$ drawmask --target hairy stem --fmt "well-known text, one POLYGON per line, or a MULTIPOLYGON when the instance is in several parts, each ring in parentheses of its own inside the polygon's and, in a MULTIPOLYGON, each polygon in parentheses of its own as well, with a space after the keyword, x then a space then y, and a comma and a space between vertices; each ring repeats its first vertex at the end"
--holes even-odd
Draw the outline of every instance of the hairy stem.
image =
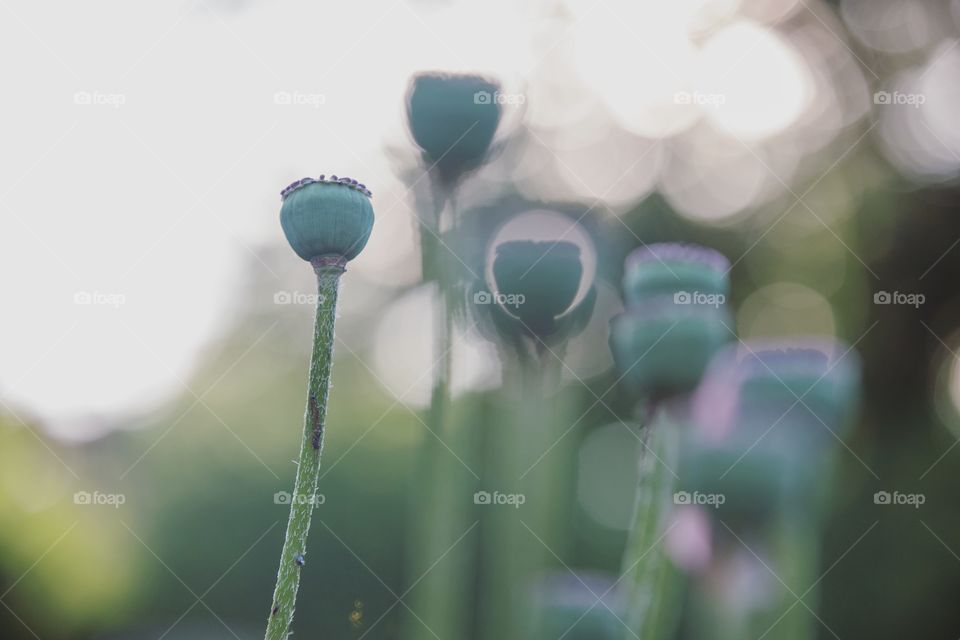
POLYGON ((315 322, 313 347, 308 380, 308 396, 296 476, 289 517, 265 639, 270 640, 286 640, 293 617, 300 575, 305 566, 306 546, 318 483, 333 352, 335 315, 340 277, 344 270, 345 260, 339 257, 323 256, 312 261, 318 280, 318 299, 315 322))

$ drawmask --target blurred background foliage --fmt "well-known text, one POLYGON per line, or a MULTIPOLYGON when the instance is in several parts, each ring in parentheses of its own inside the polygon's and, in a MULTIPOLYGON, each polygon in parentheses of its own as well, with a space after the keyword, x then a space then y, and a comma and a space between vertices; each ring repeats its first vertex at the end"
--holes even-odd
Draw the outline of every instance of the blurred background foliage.
MULTIPOLYGON (((960 329, 958 169, 956 118, 936 132, 922 109, 889 115, 869 98, 870 86, 937 78, 951 114, 955 113, 958 75, 943 75, 936 63, 957 71, 957 2, 801 3, 770 22, 787 40, 819 44, 824 55, 811 68, 838 89, 830 106, 804 115, 748 153, 703 122, 670 138, 670 152, 658 157, 659 179, 629 177, 633 191, 601 179, 582 184, 568 174, 618 174, 665 133, 637 131, 609 114, 591 131, 575 118, 551 128, 506 128, 498 156, 465 185, 459 203, 464 223, 450 240, 464 260, 484 273, 490 242, 518 211, 544 207, 578 221, 596 251, 597 310, 588 329, 570 345, 557 407, 560 422, 578 425, 569 436, 575 454, 567 474, 570 521, 563 533, 562 563, 577 570, 617 574, 632 503, 637 442, 618 422, 632 417, 631 400, 615 390, 596 402, 615 382, 606 344, 606 322, 616 310, 623 257, 640 242, 683 241, 713 246, 734 261, 731 307, 744 337, 829 333, 855 344, 863 360, 865 381, 859 422, 840 457, 824 534, 821 618, 841 638, 952 638, 960 635, 960 615, 953 600, 960 587, 960 503, 956 499, 960 329), (921 510, 887 508, 872 501, 878 490, 925 494, 921 510), (877 291, 921 292, 926 298, 920 307, 872 304, 877 291), (763 185, 744 197, 732 182, 756 170, 763 185), (869 101, 843 94, 853 73, 869 101), (544 154, 549 144, 561 149, 555 160, 544 154)), ((312 317, 310 304, 275 304, 278 291, 312 292, 311 273, 283 247, 264 245, 255 251, 236 290, 228 324, 204 352, 177 396, 83 444, 58 440, 24 409, 0 411, 0 636, 7 639, 246 638, 261 634, 288 510, 273 497, 292 486, 312 317), (122 493, 121 506, 75 504, 75 492, 122 493), (262 263, 279 275, 283 286, 263 272, 262 263)), ((301 593, 294 629, 297 637, 395 638, 408 612, 396 600, 425 570, 404 564, 404 549, 418 497, 415 449, 427 434, 422 424, 432 291, 413 277, 396 284, 359 269, 346 275, 321 486, 325 500, 316 513, 301 593)), ((454 358, 467 373, 456 389, 445 473, 461 485, 475 521, 484 513, 471 500, 484 448, 484 425, 512 420, 511 390, 500 388, 496 355, 477 330, 464 328, 454 358)), ((408 150, 386 149, 415 209, 429 201, 408 150)), ((403 273, 417 273, 412 241, 402 234, 395 239, 403 273)), ((454 551, 466 562, 483 563, 473 532, 454 551)), ((530 84, 528 108, 535 111, 538 86, 530 84)), ((757 15, 759 3, 742 3, 757 15)))

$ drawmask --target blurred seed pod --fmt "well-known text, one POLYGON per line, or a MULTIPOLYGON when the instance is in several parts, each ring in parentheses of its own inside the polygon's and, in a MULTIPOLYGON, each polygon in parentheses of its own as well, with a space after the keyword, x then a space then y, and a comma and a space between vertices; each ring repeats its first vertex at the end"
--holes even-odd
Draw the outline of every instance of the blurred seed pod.
POLYGON ((674 502, 701 505, 708 514, 722 519, 729 524, 738 523, 762 523, 783 507, 809 504, 814 489, 802 483, 803 474, 797 472, 793 465, 811 462, 798 452, 787 455, 783 451, 743 438, 735 438, 720 444, 705 446, 704 442, 691 441, 683 448, 678 475, 682 480, 679 485, 681 493, 675 496, 674 502))
POLYGON ((732 337, 728 328, 732 322, 724 307, 677 304, 671 296, 647 299, 611 320, 610 347, 626 388, 644 398, 655 398, 690 392, 696 387, 712 358, 732 337))
POLYGON ((465 173, 483 164, 501 119, 501 106, 498 100, 500 85, 493 80, 476 75, 452 74, 427 72, 418 74, 411 80, 407 100, 408 125, 413 139, 423 152, 425 162, 436 169, 442 180, 447 183, 454 183, 465 173))
POLYGON ((738 349, 733 347, 717 356, 698 392, 694 405, 695 419, 709 438, 718 441, 735 430, 748 431, 756 435, 769 431, 773 440, 783 440, 786 447, 801 445, 824 448, 847 436, 856 407, 860 386, 860 364, 857 354, 840 342, 819 338, 799 338, 786 342, 751 342, 738 349))
POLYGON ((623 283, 625 299, 628 307, 648 299, 666 295, 688 297, 692 301, 699 297, 723 301, 729 293, 729 261, 720 253, 708 248, 690 244, 662 243, 644 246, 632 252, 626 260, 623 283))
MULTIPOLYGON (((847 435, 859 392, 860 381, 858 356, 852 352, 832 363, 827 351, 812 347, 786 346, 782 348, 768 348, 751 353, 741 364, 743 371, 740 384, 740 411, 743 421, 762 424, 779 419, 796 425, 805 424, 830 445, 834 442, 831 431, 839 437, 847 435)), ((827 349, 832 349, 834 345, 823 345, 827 349)))
POLYGON ((309 260, 321 256, 340 256, 348 260, 355 258, 365 246, 371 233, 374 221, 374 214, 370 199, 370 193, 364 185, 351 179, 321 176, 317 179, 305 178, 290 185, 282 191, 283 202, 280 214, 281 226, 290 245, 302 259, 309 260))
MULTIPOLYGON (((573 320, 561 321, 563 317, 570 312, 580 286, 583 270, 579 246, 569 242, 509 241, 496 246, 493 268, 493 275, 496 292, 492 294, 500 309, 520 324, 528 335, 543 338, 557 334, 562 327, 570 328, 582 322, 582 315, 573 320)), ((589 315, 593 306, 585 299, 587 306, 580 304, 581 314, 589 315)))
POLYGON ((847 434, 859 392, 859 358, 842 345, 831 341, 806 339, 787 343, 748 344, 743 354, 732 347, 715 358, 693 400, 693 426, 680 473, 689 491, 724 495, 725 503, 719 511, 723 517, 761 518, 779 508, 816 509, 828 464, 838 439, 847 434))

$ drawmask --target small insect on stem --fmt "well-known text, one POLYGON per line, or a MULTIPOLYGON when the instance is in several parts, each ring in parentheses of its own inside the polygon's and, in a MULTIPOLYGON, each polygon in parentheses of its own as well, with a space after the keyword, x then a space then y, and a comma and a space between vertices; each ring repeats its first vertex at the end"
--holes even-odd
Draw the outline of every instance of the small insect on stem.
POLYGON ((319 405, 315 395, 311 394, 309 398, 309 410, 311 423, 313 427, 313 435, 311 443, 314 450, 319 450, 322 437, 323 426, 321 420, 319 405))
POLYGON ((296 565, 301 567, 305 565, 305 559, 303 555, 299 554, 295 556, 294 561, 296 565))

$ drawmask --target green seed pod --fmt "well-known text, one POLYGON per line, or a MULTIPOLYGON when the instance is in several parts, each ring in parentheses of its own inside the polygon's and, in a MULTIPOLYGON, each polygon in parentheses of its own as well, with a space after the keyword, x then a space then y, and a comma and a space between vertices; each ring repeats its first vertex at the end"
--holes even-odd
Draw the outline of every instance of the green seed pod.
POLYGON ((308 261, 321 256, 339 256, 350 261, 360 253, 368 241, 374 222, 374 214, 370 199, 371 192, 362 184, 353 179, 321 176, 317 179, 305 178, 288 186, 281 194, 283 200, 280 216, 281 226, 290 245, 301 258, 308 261))
POLYGON ((617 366, 622 375, 625 386, 642 397, 651 398, 690 392, 695 388, 713 356, 731 337, 729 316, 724 308, 677 304, 668 296, 648 300, 615 317, 611 322, 610 346, 617 366))
POLYGON ((804 489, 800 474, 793 467, 802 462, 810 463, 794 452, 788 455, 774 447, 765 446, 763 442, 741 438, 734 438, 719 444, 708 445, 693 438, 684 447, 680 462, 679 476, 682 480, 679 486, 691 504, 706 504, 708 512, 729 523, 740 522, 761 523, 784 505, 794 504, 803 499, 804 489))
POLYGON ((716 439, 735 430, 752 430, 754 437, 769 431, 764 440, 779 441, 788 448, 800 445, 813 447, 820 451, 836 442, 831 433, 843 438, 851 421, 859 391, 859 361, 856 355, 842 344, 818 339, 806 339, 783 343, 751 343, 738 354, 735 350, 718 356, 700 390, 695 407, 697 418, 716 439), (833 361, 831 354, 839 354, 833 361))
POLYGON ((626 261, 623 285, 627 306, 638 304, 647 299, 667 295, 676 295, 681 299, 688 298, 692 304, 699 298, 723 302, 729 293, 729 261, 721 254, 711 249, 690 244, 663 243, 647 245, 632 252, 626 261))
POLYGON ((493 273, 500 304, 511 316, 519 319, 528 332, 537 336, 550 336, 559 330, 558 319, 570 310, 580 286, 583 269, 579 248, 575 243, 565 242, 508 241, 497 246, 493 267, 493 273))
POLYGON ((750 518, 762 517, 780 507, 815 508, 830 451, 837 445, 833 434, 841 438, 853 412, 859 385, 859 366, 855 354, 832 342, 808 340, 793 344, 748 344, 743 354, 732 348, 716 357, 694 399, 693 414, 696 427, 692 432, 682 475, 689 483, 689 490, 723 494, 726 499, 725 509, 728 513, 750 518), (830 353, 845 354, 832 362, 830 353))
POLYGON ((445 181, 454 181, 465 172, 480 166, 484 161, 501 119, 501 107, 497 98, 500 88, 498 84, 481 76, 434 73, 423 73, 415 76, 411 82, 407 103, 408 124, 413 139, 423 152, 427 163, 435 166, 445 181))
POLYGON ((859 365, 857 355, 852 352, 832 364, 827 349, 833 349, 833 345, 822 345, 822 348, 790 346, 757 350, 744 362, 740 388, 741 415, 752 422, 764 423, 784 415, 784 421, 807 424, 811 430, 823 437, 825 442, 832 443, 833 439, 827 429, 844 436, 852 415, 859 388, 859 365))

